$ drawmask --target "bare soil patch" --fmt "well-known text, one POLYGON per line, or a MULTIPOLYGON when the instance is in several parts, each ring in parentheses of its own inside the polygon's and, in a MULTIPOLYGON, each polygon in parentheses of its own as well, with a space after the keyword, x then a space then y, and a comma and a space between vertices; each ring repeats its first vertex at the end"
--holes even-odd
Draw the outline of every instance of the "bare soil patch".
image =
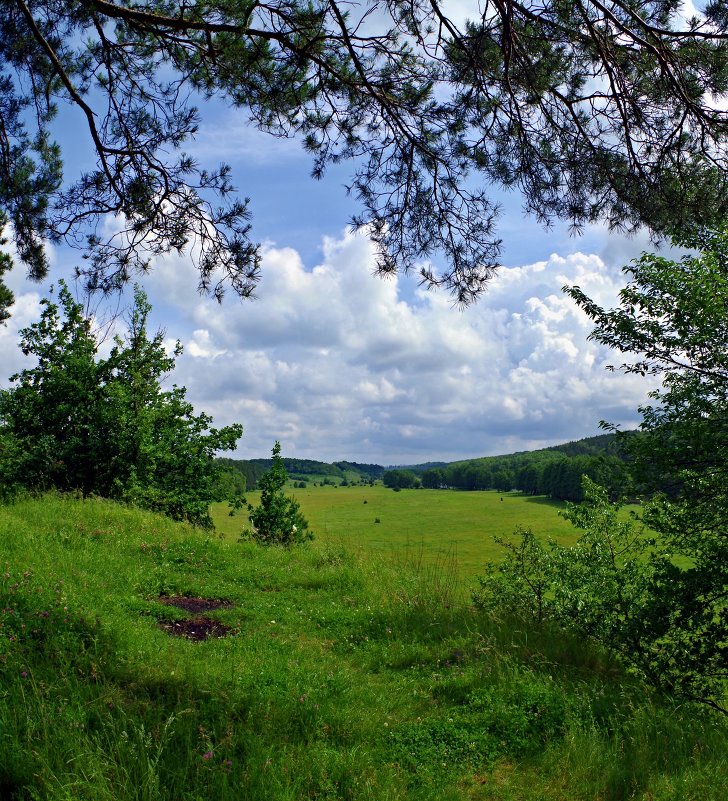
POLYGON ((222 608, 229 608, 233 605, 229 601, 181 596, 161 596, 156 599, 160 603, 178 608, 191 613, 196 614, 222 608))
POLYGON ((195 641, 201 641, 210 638, 221 638, 233 633, 231 627, 211 618, 199 615, 200 613, 233 606, 232 602, 216 599, 210 599, 198 597, 176 596, 159 596, 156 601, 163 604, 181 609, 195 616, 181 620, 160 620, 158 624, 161 629, 172 635, 195 641))
POLYGON ((195 641, 201 641, 212 637, 217 638, 221 638, 229 635, 233 631, 230 627, 218 621, 204 617, 198 617, 193 619, 173 621, 160 621, 158 625, 162 629, 171 635, 181 637, 195 641))

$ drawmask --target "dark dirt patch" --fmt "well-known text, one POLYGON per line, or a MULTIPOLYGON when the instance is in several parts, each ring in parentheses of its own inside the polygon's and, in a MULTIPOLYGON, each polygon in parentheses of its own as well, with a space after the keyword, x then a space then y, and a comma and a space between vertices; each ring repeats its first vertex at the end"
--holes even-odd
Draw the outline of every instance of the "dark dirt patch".
POLYGON ((205 640, 212 637, 217 638, 221 638, 230 635, 233 630, 228 626, 218 621, 204 617, 198 617, 198 618, 174 621, 160 621, 158 625, 162 629, 171 635, 185 638, 190 640, 199 641, 205 640))
POLYGON ((193 614, 197 614, 222 608, 229 608, 233 605, 228 601, 180 596, 161 596, 156 599, 160 603, 182 609, 193 614))

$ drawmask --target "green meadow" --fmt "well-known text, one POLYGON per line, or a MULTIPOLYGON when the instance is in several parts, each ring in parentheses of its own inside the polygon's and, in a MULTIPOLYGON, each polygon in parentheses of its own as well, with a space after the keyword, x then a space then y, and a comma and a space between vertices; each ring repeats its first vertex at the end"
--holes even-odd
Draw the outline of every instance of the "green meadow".
MULTIPOLYGON (((346 548, 334 529, 336 514, 345 514, 344 492, 333 490, 309 495, 320 510, 320 539, 298 548, 263 547, 205 533, 154 514, 100 501, 51 496, 0 506, 0 798, 4 801, 507 801, 723 801, 728 795, 728 728, 725 719, 700 707, 671 702, 629 676, 606 654, 561 632, 485 617, 460 596, 452 574, 414 560, 393 560, 383 547, 346 548), (204 614, 222 635, 196 641, 172 635, 182 627, 198 626, 199 613, 172 605, 201 599, 221 604, 204 614)), ((477 520, 481 509, 549 508, 489 494, 443 495, 443 527, 458 503, 477 520)), ((428 494, 367 492, 366 510, 411 518, 428 494)), ((356 525, 368 526, 367 512, 356 525)))
MULTIPOLYGON (((499 493, 492 491, 466 492, 451 490, 412 489, 396 492, 379 484, 372 486, 334 487, 328 486, 291 489, 318 542, 390 556, 397 561, 421 561, 429 565, 447 563, 464 581, 477 575, 486 561, 500 558, 500 547, 493 542, 495 537, 509 538, 518 526, 531 529, 543 538, 553 538, 562 543, 573 541, 576 533, 572 525, 558 514, 565 504, 542 497, 523 496, 519 493, 499 493)), ((217 530, 227 538, 237 538, 247 524, 247 513, 243 510, 230 517, 228 504, 213 504, 212 514, 217 530)), ((251 503, 258 504, 260 494, 250 491, 246 496, 251 503)))

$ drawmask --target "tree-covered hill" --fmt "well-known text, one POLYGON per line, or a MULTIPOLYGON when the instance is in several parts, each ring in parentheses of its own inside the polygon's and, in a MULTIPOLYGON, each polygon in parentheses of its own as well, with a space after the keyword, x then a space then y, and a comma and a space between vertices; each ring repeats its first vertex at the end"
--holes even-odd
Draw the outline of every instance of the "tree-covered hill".
POLYGON ((544 449, 546 451, 554 451, 562 453, 568 456, 577 456, 581 455, 594 456, 613 456, 624 457, 623 436, 633 436, 637 431, 623 432, 619 437, 615 434, 606 434, 589 437, 544 449))
POLYGON ((411 465, 394 465, 386 469, 391 470, 408 470, 418 475, 422 475, 427 469, 439 468, 448 466, 448 463, 443 461, 430 461, 428 462, 411 465))
MULTIPOLYGON (((332 463, 313 460, 284 457, 283 462, 289 478, 295 481, 321 479, 336 483, 368 481, 380 479, 384 473, 384 469, 381 465, 341 461, 332 463)), ((242 475, 245 479, 245 488, 254 489, 262 475, 271 468, 272 462, 270 458, 264 458, 245 460, 238 460, 221 457, 220 462, 225 469, 242 475)))
MULTIPOLYGON (((544 494, 561 500, 581 500, 581 476, 586 475, 609 488, 616 496, 626 489, 624 461, 618 435, 605 434, 534 451, 526 451, 505 455, 483 457, 450 463, 439 461, 385 468, 380 465, 343 461, 331 463, 297 458, 284 458, 285 467, 291 480, 328 479, 337 482, 378 480, 396 474, 412 478, 406 484, 395 482, 398 486, 415 486, 419 482, 426 488, 445 487, 468 490, 494 489, 501 491, 519 490, 532 494, 544 494)), ((230 471, 244 477, 247 490, 255 488, 259 479, 271 466, 271 459, 236 460, 225 457, 219 461, 230 471)))
POLYGON ((615 434, 606 434, 543 449, 455 462, 442 467, 430 468, 421 474, 422 485, 429 488, 447 487, 466 490, 494 489, 502 492, 516 490, 535 495, 547 495, 555 499, 577 501, 582 499, 582 477, 586 475, 598 484, 606 487, 613 496, 621 495, 629 490, 625 455, 622 451, 619 436, 615 434))

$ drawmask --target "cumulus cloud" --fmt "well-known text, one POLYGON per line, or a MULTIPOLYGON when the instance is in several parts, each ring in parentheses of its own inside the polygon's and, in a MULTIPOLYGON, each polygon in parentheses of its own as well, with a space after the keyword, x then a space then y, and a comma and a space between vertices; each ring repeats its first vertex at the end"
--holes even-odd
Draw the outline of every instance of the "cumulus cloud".
POLYGON ((12 316, 4 325, 0 323, 0 390, 10 386, 9 377, 30 364, 30 359, 24 356, 18 346, 19 340, 19 331, 39 318, 40 314, 40 295, 33 292, 27 292, 18 295, 16 287, 16 300, 11 309, 12 316))
POLYGON ((644 380, 606 371, 607 364, 619 363, 619 356, 588 340, 590 320, 560 291, 564 284, 577 284, 603 305, 614 304, 623 281, 618 268, 597 256, 577 252, 567 256, 554 255, 530 265, 502 269, 488 293, 476 305, 463 311, 455 309, 446 295, 415 289, 400 280, 374 278, 374 252, 365 238, 348 234, 324 240, 321 263, 309 268, 293 249, 268 247, 263 254, 263 275, 256 302, 240 302, 230 297, 220 307, 189 292, 195 277, 185 262, 169 258, 160 263, 146 284, 156 309, 163 308, 168 334, 181 339, 185 348, 174 380, 187 386, 191 400, 221 424, 240 420, 246 428, 239 452, 242 458, 267 454, 275 439, 281 439, 285 453, 301 457, 399 463, 436 459, 451 459, 539 447, 597 433, 600 418, 632 426, 639 420, 636 410, 650 388, 644 380))
MULTIPOLYGON (((325 239, 319 264, 306 265, 294 249, 269 247, 263 251, 262 279, 255 302, 227 298, 222 305, 194 293, 197 275, 187 259, 161 258, 144 283, 154 308, 152 324, 164 328, 170 341, 181 340, 185 350, 171 381, 184 386, 197 409, 212 414, 217 425, 241 421, 246 429, 237 454, 242 458, 267 455, 275 439, 281 440, 284 453, 304 458, 343 459, 391 464, 438 459, 446 460, 536 448, 597 433, 600 418, 633 427, 638 420, 636 409, 651 388, 645 380, 606 371, 606 365, 620 362, 619 355, 587 340, 591 321, 560 291, 563 284, 577 284, 602 305, 614 304, 623 281, 618 265, 592 254, 553 255, 532 264, 502 269, 485 296, 475 306, 458 311, 444 293, 427 293, 408 280, 374 278, 374 252, 366 238, 349 234, 325 239)), ((40 294, 27 286, 19 291, 13 318, 0 332, 2 376, 7 376, 24 362, 16 343, 19 328, 38 318, 40 294)))

